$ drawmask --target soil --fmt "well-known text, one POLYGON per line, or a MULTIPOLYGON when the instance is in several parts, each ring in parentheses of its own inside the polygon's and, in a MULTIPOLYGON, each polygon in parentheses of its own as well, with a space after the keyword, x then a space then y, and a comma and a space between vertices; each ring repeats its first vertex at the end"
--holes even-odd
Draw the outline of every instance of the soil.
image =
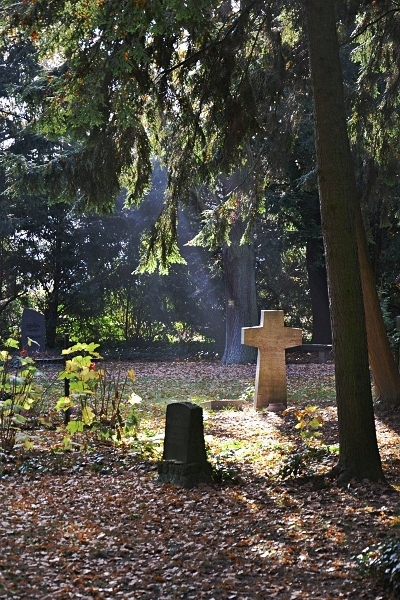
MULTIPOLYGON (((400 536, 400 443, 400 413, 379 414, 376 419, 377 433, 387 484, 375 485, 368 482, 351 482, 345 489, 323 476, 335 462, 335 454, 314 465, 317 475, 283 479, 277 476, 276 455, 287 456, 289 446, 297 443, 296 419, 292 410, 284 415, 253 411, 251 403, 242 410, 205 413, 205 437, 226 446, 237 444, 237 451, 221 459, 220 482, 187 490, 158 482, 155 463, 128 452, 101 446, 91 453, 52 454, 52 462, 40 471, 37 466, 42 456, 34 453, 4 473, 0 481, 0 502, 3 510, 0 519, 0 599, 76 599, 173 600, 177 599, 238 600, 263 599, 382 600, 394 597, 379 581, 362 572, 357 558, 366 548, 400 536), (250 456, 246 451, 250 446, 259 450, 250 456)), ((171 377, 176 380, 209 375, 222 383, 228 378, 239 377, 244 380, 254 377, 255 366, 224 367, 219 363, 143 363, 132 363, 139 382, 144 377, 171 377)), ((333 364, 299 363, 293 361, 287 367, 289 395, 294 405, 300 384, 324 390, 333 379, 333 364)), ((303 400, 318 403, 323 420, 323 440, 332 445, 337 443, 336 411, 332 401, 321 396, 303 400)))

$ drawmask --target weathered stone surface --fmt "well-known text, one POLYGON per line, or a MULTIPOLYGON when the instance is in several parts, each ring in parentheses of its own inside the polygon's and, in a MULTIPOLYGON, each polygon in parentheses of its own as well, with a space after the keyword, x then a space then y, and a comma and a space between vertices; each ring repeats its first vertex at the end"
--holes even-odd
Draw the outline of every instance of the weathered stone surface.
POLYGON ((211 410, 236 409, 240 409, 247 403, 243 400, 239 399, 221 399, 219 400, 214 400, 202 402, 201 405, 204 408, 211 410))
POLYGON ((162 461, 158 463, 159 482, 164 483, 171 483, 178 486, 186 488, 194 487, 202 483, 212 483, 212 468, 209 462, 199 463, 181 463, 173 461, 162 461))
POLYGON ((273 404, 272 410, 276 411, 276 407, 280 405, 283 411, 287 404, 287 395, 285 349, 294 346, 299 346, 302 342, 302 330, 285 327, 283 311, 261 311, 261 317, 260 326, 242 328, 242 344, 258 347, 258 354, 256 376, 254 405, 256 409, 265 408, 273 404))
POLYGON ((27 308, 23 308, 21 329, 22 339, 22 348, 27 350, 28 354, 39 351, 45 351, 45 318, 43 314, 33 309, 27 308), (34 341, 34 343, 29 344, 29 339, 34 341))
POLYGON ((207 483, 212 482, 212 469, 207 460, 204 437, 203 420, 203 411, 201 407, 192 403, 186 402, 182 403, 171 403, 167 407, 163 459, 158 465, 159 481, 172 483, 185 487, 191 487, 202 482, 207 483))

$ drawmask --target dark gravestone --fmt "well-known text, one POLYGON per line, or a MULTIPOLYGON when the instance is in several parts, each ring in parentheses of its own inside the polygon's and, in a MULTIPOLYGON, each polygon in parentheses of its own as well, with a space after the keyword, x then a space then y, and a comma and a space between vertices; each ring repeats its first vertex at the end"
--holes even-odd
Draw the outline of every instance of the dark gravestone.
POLYGON ((212 479, 212 469, 207 460, 204 437, 203 422, 203 411, 200 406, 187 402, 173 403, 167 406, 164 445, 163 459, 158 465, 159 481, 171 483, 184 487, 191 487, 201 483, 210 483, 212 479))
POLYGON ((28 354, 31 354, 38 351, 45 351, 45 318, 43 314, 35 310, 24 307, 22 315, 22 322, 21 326, 22 334, 22 348, 27 350, 28 354))

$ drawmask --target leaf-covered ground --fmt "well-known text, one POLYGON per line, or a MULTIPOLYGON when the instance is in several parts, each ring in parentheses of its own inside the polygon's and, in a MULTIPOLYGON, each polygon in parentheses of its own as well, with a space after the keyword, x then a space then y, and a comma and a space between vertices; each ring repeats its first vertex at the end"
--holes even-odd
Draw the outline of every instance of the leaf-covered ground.
MULTIPOLYGON (((0 599, 199 599, 268 599, 384 599, 392 597, 379 584, 361 574, 355 557, 367 547, 400 533, 399 416, 391 414, 377 419, 378 437, 388 485, 352 484, 343 490, 331 484, 321 485, 315 479, 281 480, 276 476, 282 460, 294 450, 299 440, 292 414, 254 413, 250 404, 240 411, 205 412, 205 433, 211 456, 219 457, 237 483, 228 481, 186 490, 158 483, 154 464, 130 452, 100 446, 87 453, 49 454, 44 446, 5 465, 0 484, 0 599)), ((254 380, 254 366, 227 367, 210 363, 136 363, 137 387, 147 411, 142 420, 146 435, 155 437, 163 431, 165 403, 174 400, 199 400, 208 398, 240 395, 254 380)), ((324 419, 323 438, 329 445, 337 442, 332 365, 288 365, 289 406, 319 405, 324 419)), ((325 470, 330 465, 323 463, 318 467, 325 470)), ((50 431, 46 440, 57 434, 50 431)))

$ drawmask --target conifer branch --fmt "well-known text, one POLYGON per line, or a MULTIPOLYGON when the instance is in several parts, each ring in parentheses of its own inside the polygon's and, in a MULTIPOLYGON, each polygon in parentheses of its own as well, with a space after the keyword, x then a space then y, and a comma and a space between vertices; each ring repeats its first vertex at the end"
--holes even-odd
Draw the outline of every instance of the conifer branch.
POLYGON ((359 31, 357 31, 352 35, 345 41, 339 44, 341 47, 353 42, 353 41, 359 37, 364 33, 371 27, 377 24, 387 16, 393 13, 400 12, 400 7, 398 8, 390 9, 378 17, 373 21, 368 23, 359 31))

